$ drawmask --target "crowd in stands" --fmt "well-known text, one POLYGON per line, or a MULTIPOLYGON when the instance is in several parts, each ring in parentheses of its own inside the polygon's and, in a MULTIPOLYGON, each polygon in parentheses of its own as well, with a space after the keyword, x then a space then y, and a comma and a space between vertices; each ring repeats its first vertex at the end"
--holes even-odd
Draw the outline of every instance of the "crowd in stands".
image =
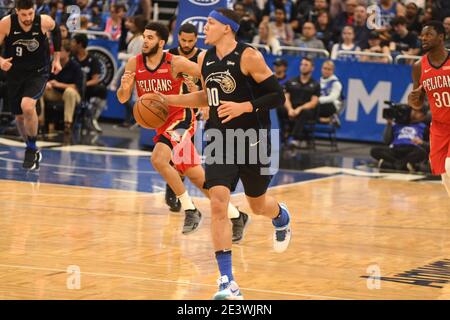
MULTIPOLYGON (((450 1, 444 0, 267 0, 263 1, 251 0, 237 0, 234 5, 234 9, 242 18, 241 27, 238 33, 239 40, 255 44, 268 46, 272 54, 290 53, 289 48, 282 48, 286 46, 299 48, 320 49, 327 50, 332 60, 352 60, 364 62, 372 62, 385 63, 389 62, 398 55, 421 55, 419 35, 423 24, 431 20, 439 20, 445 22, 447 30, 447 43, 450 49, 450 1), (357 55, 348 53, 338 54, 342 51, 360 51, 368 53, 378 53, 382 55, 357 55)), ((307 55, 313 58, 325 54, 307 55)))

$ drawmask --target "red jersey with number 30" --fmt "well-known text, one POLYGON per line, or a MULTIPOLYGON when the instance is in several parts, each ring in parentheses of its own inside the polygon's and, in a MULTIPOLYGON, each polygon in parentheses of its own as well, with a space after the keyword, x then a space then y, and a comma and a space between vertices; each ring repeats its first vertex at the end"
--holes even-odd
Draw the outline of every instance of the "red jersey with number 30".
POLYGON ((433 123, 437 123, 450 125, 450 52, 445 62, 439 67, 432 66, 428 58, 428 55, 424 55, 421 60, 421 73, 420 82, 427 95, 431 110, 433 123))
MULTIPOLYGON (((136 56, 136 66, 135 77, 137 93, 139 97, 147 93, 159 92, 165 95, 177 95, 182 93, 183 77, 174 78, 172 74, 172 54, 168 53, 164 53, 160 65, 153 70, 148 69, 143 56, 140 54, 136 56)), ((184 115, 184 108, 169 106, 168 121, 173 119, 178 115, 184 115)))

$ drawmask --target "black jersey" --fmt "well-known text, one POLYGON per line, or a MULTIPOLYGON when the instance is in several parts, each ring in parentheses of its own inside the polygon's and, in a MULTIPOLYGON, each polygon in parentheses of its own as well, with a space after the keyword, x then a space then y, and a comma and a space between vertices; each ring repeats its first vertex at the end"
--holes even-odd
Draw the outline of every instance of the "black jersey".
MULTIPOLYGON (((200 88, 202 88, 202 85, 200 79, 193 77, 183 73, 182 76, 191 80, 200 88)), ((202 50, 198 48, 197 51, 194 56, 192 56, 189 60, 196 63, 198 62, 198 57, 202 50)), ((169 49, 169 53, 173 54, 174 55, 180 55, 178 48, 179 47, 177 47, 169 49)), ((184 94, 189 93, 189 91, 187 85, 183 83, 183 92, 184 94)))
POLYGON ((241 70, 241 57, 244 50, 249 46, 242 43, 238 43, 235 49, 221 60, 217 56, 215 47, 208 50, 205 56, 202 66, 202 74, 205 84, 207 90, 208 104, 210 108, 208 124, 209 128, 226 129, 236 129, 240 128, 245 129, 253 128, 257 129, 268 126, 268 115, 264 115, 264 121, 260 121, 260 116, 257 112, 244 113, 238 117, 233 119, 226 123, 222 124, 223 118, 219 119, 217 109, 220 105, 220 101, 244 102, 254 100, 258 93, 257 84, 252 77, 244 75, 241 70))
POLYGON ((22 76, 24 71, 37 71, 41 70, 45 67, 49 66, 50 61, 49 50, 49 43, 46 34, 42 33, 41 20, 41 16, 37 13, 30 29, 27 33, 23 30, 19 23, 18 17, 15 13, 10 16, 11 20, 11 26, 9 34, 5 39, 5 57, 8 58, 13 57, 12 62, 12 67, 8 73, 21 74, 22 76))

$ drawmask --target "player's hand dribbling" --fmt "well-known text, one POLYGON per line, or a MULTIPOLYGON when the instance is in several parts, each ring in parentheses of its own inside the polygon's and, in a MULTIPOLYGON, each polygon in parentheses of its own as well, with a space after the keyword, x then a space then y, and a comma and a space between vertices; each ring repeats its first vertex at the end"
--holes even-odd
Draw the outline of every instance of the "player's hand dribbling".
POLYGON ((227 117, 221 122, 225 123, 239 116, 244 113, 253 111, 253 108, 250 102, 246 102, 240 103, 229 101, 220 101, 221 105, 218 108, 218 115, 220 118, 227 117))
POLYGON ((0 66, 1 70, 5 71, 5 72, 9 71, 12 66, 12 64, 11 62, 13 58, 11 56, 10 58, 4 59, 2 59, 0 66))
POLYGON ((124 90, 128 90, 132 88, 134 84, 135 74, 135 72, 125 71, 125 72, 121 79, 121 86, 124 90))

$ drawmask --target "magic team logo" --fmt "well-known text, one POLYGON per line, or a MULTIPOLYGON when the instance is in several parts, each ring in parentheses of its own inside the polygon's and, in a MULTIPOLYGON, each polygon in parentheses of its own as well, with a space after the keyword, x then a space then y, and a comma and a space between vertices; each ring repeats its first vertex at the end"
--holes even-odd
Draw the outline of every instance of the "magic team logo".
POLYGON ((220 87, 224 93, 229 94, 233 92, 236 88, 236 82, 235 80, 230 73, 228 69, 227 71, 223 72, 218 72, 212 73, 207 77, 205 82, 206 84, 210 81, 217 82, 220 86, 220 87))
POLYGON ((20 45, 26 47, 26 48, 29 52, 33 52, 37 50, 39 47, 39 43, 36 39, 32 39, 28 40, 21 39, 16 41, 11 45, 15 46, 16 45, 20 45))
POLYGON ((100 80, 103 85, 108 86, 111 82, 117 69, 116 61, 110 52, 103 48, 98 46, 91 46, 87 48, 87 49, 92 56, 96 58, 99 62, 101 71, 100 74, 100 80))
POLYGON ((200 6, 212 6, 220 2, 220 0, 189 0, 192 4, 200 6))

